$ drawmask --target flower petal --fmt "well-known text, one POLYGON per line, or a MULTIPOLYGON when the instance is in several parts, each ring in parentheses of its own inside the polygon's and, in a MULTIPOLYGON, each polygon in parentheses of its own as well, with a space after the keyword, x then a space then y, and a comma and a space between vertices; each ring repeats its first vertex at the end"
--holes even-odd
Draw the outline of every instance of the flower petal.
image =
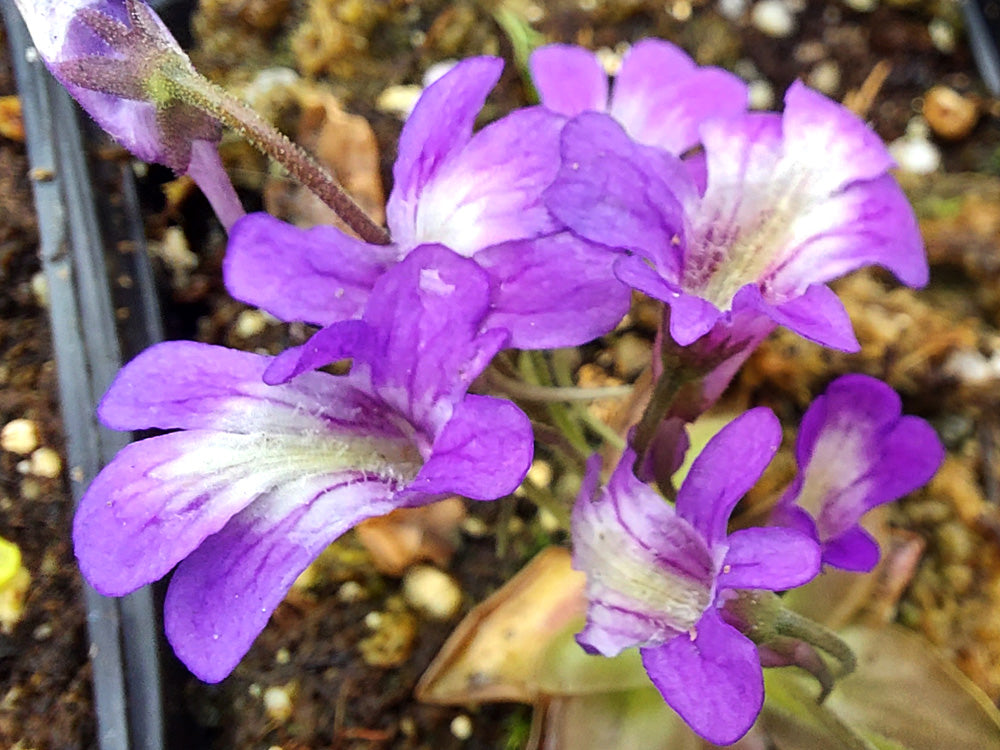
POLYGON ((855 116, 819 95, 795 84, 790 90, 785 115, 755 114, 709 120, 701 128, 709 175, 703 201, 691 215, 684 250, 683 288, 727 311, 739 289, 756 284, 770 306, 782 306, 817 285, 868 263, 878 263, 897 273, 905 284, 922 284, 927 280, 926 262, 915 220, 903 194, 886 170, 892 164, 877 137, 855 116), (831 154, 839 155, 838 165, 831 167, 831 154))
POLYGON ((395 439, 360 436, 334 437, 329 433, 284 434, 267 432, 241 434, 203 430, 190 430, 143 440, 125 447, 96 477, 81 500, 74 521, 74 544, 82 573, 97 590, 108 595, 122 595, 159 578, 255 499, 266 496, 291 505, 312 494, 314 487, 373 477, 413 477, 419 468, 420 458, 409 439, 397 434, 395 439))
MULTIPOLYGON (((714 578, 713 561, 704 541, 695 529, 677 515, 671 505, 634 477, 632 467, 636 457, 633 451, 627 450, 606 488, 593 495, 581 494, 574 507, 572 518, 573 566, 587 575, 588 624, 577 640, 586 648, 609 656, 634 645, 657 645, 690 628, 710 604, 714 578)), ((588 464, 588 474, 599 472, 599 461, 588 464)), ((588 477, 584 487, 593 487, 593 481, 588 477)))
POLYGON ((546 204, 551 212, 580 237, 614 248, 639 252, 655 260, 658 266, 676 274, 680 258, 673 239, 684 232, 682 204, 695 196, 695 188, 681 162, 663 151, 635 143, 611 117, 597 113, 585 113, 568 122, 562 132, 561 147, 562 165, 553 183, 545 193, 546 204))
POLYGON ((822 189, 831 193, 855 182, 876 179, 896 165, 878 135, 850 110, 809 88, 799 81, 794 81, 786 92, 783 125, 786 158, 805 164, 822 161, 824 167, 811 178, 822 182, 822 189))
POLYGON ((816 399, 804 417, 796 450, 801 473, 781 501, 782 505, 796 503, 815 517, 819 538, 823 544, 848 532, 867 511, 880 504, 894 500, 927 482, 943 461, 944 449, 934 430, 923 419, 901 416, 900 398, 889 386, 869 376, 849 375, 833 381, 823 396, 816 399))
POLYGON ((830 196, 797 218, 791 226, 789 244, 800 247, 774 274, 770 284, 775 295, 789 295, 812 283, 828 281, 868 264, 878 264, 893 272, 902 282, 911 287, 921 287, 927 283, 929 274, 927 260, 915 215, 903 191, 891 175, 884 175, 868 182, 853 184, 838 194, 830 196))
POLYGON ((430 410, 437 408, 438 402, 461 397, 507 340, 508 332, 497 329, 479 333, 489 305, 489 278, 477 264, 461 257, 445 247, 431 245, 420 247, 378 280, 364 318, 373 330, 371 369, 373 384, 385 398, 418 423, 424 424, 430 410))
POLYGON ((590 51, 574 45, 550 44, 534 50, 529 59, 532 80, 543 106, 564 116, 571 117, 586 111, 604 111, 608 103, 608 76, 597 57, 590 51))
POLYGON ((399 437, 401 433, 374 397, 355 387, 360 384, 350 377, 338 378, 322 373, 313 373, 289 385, 269 386, 260 380, 271 358, 197 342, 176 341, 158 344, 144 351, 121 370, 100 404, 99 417, 106 426, 120 430, 204 428, 246 434, 262 432, 295 435, 325 432, 332 428, 399 437))
POLYGON ((565 119, 541 107, 532 107, 516 111, 478 131, 465 146, 439 165, 414 198, 416 202, 407 221, 390 221, 394 241, 405 249, 426 243, 440 243, 467 257, 488 246, 512 240, 527 239, 553 233, 563 228, 546 209, 541 194, 554 178, 559 166, 558 152, 559 135, 565 119))
POLYGON ((792 529, 776 527, 754 527, 736 531, 727 538, 729 547, 718 580, 719 588, 761 589, 779 591, 802 585, 814 578, 820 571, 821 552, 818 544, 808 536, 792 529))
POLYGON ((260 498, 208 539, 179 565, 169 585, 165 603, 165 631, 176 653, 195 675, 207 682, 218 682, 229 674, 249 648, 297 576, 332 541, 362 520, 389 512, 397 506, 392 499, 392 484, 355 476, 301 484, 298 497, 269 495, 260 498))
POLYGON ((872 570, 878 562, 880 557, 880 550, 877 542, 861 526, 854 526, 841 534, 826 541, 823 547, 823 563, 844 570, 855 572, 867 572, 872 570))
POLYGON ((855 336, 850 318, 838 296, 825 285, 818 283, 811 285, 799 296, 779 305, 772 305, 765 300, 757 286, 748 285, 738 291, 733 301, 733 313, 757 310, 760 314, 808 339, 829 347, 848 352, 858 352, 860 347, 855 336))
POLYGON ((652 681, 667 702, 695 732, 708 741, 718 745, 727 745, 736 741, 751 728, 763 704, 764 690, 763 677, 757 650, 753 643, 723 621, 715 609, 710 608, 696 626, 694 639, 684 634, 658 647, 640 649, 642 661, 652 681))
POLYGON ((530 466, 533 454, 533 433, 527 416, 511 402, 486 396, 467 395, 455 408, 451 418, 433 444, 431 456, 405 492, 429 495, 444 493, 458 494, 476 500, 491 500, 511 493, 519 486, 530 466))
POLYGON ((453 403, 460 398, 509 337, 505 330, 495 329, 479 333, 489 305, 489 277, 477 264, 441 246, 427 245, 416 249, 377 280, 361 322, 346 321, 319 331, 305 345, 280 355, 264 376, 268 383, 284 382, 308 369, 347 357, 354 357, 352 374, 369 381, 382 398, 434 435, 448 419, 453 403))
POLYGON ((656 39, 645 39, 633 45, 623 58, 621 69, 615 81, 609 113, 624 126, 629 135, 640 143, 664 149, 679 156, 700 142, 699 128, 702 122, 710 117, 735 115, 745 110, 747 103, 747 86, 737 77, 721 69, 697 67, 688 55, 675 45, 656 39))
POLYGON ((348 236, 336 228, 323 226, 304 230, 263 213, 254 213, 238 221, 232 229, 223 265, 226 288, 236 299, 261 308, 285 321, 302 321, 318 325, 359 317, 377 279, 396 260, 397 252, 394 247, 372 245, 348 236))
POLYGON ((602 246, 596 246, 565 232, 550 237, 501 244, 477 253, 474 260, 490 274, 493 284, 492 302, 488 320, 489 326, 507 329, 511 333, 510 347, 524 349, 544 349, 580 345, 611 331, 630 308, 630 290, 612 275, 611 266, 617 255, 602 246))
POLYGON ((413 225, 419 195, 442 164, 454 153, 462 149, 470 138, 475 119, 489 92, 498 81, 504 64, 497 58, 479 57, 462 61, 446 74, 425 89, 403 128, 398 145, 398 156, 393 170, 394 186, 387 205, 387 222, 393 235, 402 228, 413 225))
POLYGON ((748 411, 728 424, 711 439, 695 460, 678 493, 676 506, 678 515, 692 524, 713 547, 725 539, 729 517, 738 501, 758 480, 780 445, 781 439, 780 423, 770 409, 759 407, 748 411))

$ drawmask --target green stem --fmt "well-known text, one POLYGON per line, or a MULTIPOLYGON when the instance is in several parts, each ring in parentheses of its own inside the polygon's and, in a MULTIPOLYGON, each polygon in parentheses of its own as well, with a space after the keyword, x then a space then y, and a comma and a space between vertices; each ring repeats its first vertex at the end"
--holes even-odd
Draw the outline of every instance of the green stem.
POLYGON ((641 466, 652 442, 661 423, 668 413, 685 384, 689 381, 692 375, 687 369, 679 366, 670 366, 675 363, 664 362, 664 371, 656 382, 649 402, 636 428, 631 442, 637 457, 635 466, 641 466))
POLYGON ((570 510, 563 505, 551 492, 548 488, 541 487, 530 480, 526 478, 522 484, 522 488, 526 497, 540 509, 546 510, 554 516, 562 529, 570 529, 570 510))
POLYGON ((390 237, 386 230, 375 223, 347 193, 331 174, 303 149, 294 143, 260 116, 256 111, 226 91, 196 73, 190 72, 185 75, 173 77, 149 83, 161 87, 176 99, 207 113, 237 132, 252 145, 285 167, 289 174, 314 193, 340 217, 362 240, 374 244, 390 244, 390 237))
POLYGON ((590 401, 608 398, 620 398, 630 395, 634 386, 625 385, 585 388, 574 386, 548 386, 538 385, 507 377, 494 369, 489 369, 485 374, 487 382, 507 395, 517 399, 542 403, 584 401, 590 401))
POLYGON ((773 624, 775 632, 780 635, 799 639, 822 650, 834 658, 839 662, 840 668, 837 673, 837 677, 841 678, 853 672, 857 665, 856 657, 851 648, 830 629, 791 610, 782 608, 773 624))
MULTIPOLYGON (((571 417, 564 404, 549 402, 546 406, 554 424, 565 436, 568 442, 582 455, 586 456, 591 453, 591 449, 581 428, 571 417)), ((527 382, 543 386, 550 386, 551 379, 547 371, 547 365, 542 357, 541 352, 534 351, 530 352, 522 352, 520 360, 522 375, 527 382)))

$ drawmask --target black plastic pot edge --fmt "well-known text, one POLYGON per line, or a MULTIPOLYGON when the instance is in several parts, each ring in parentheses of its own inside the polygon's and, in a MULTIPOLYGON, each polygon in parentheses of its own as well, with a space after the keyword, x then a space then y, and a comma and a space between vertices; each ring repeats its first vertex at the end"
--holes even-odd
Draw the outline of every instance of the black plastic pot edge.
MULTIPOLYGON (((122 363, 122 348, 119 342, 106 263, 106 253, 113 251, 102 231, 75 104, 39 61, 13 0, 0 0, 23 112, 39 228, 41 260, 49 291, 49 307, 74 504, 94 476, 130 440, 128 435, 107 430, 97 423, 95 407, 122 363)), ((158 635, 160 631, 152 593, 148 587, 120 599, 105 598, 87 586, 85 593, 99 749, 104 750, 164 750, 164 728, 158 635)), ((132 309, 139 311, 141 324, 131 326, 134 338, 128 348, 136 350, 161 339, 160 318, 141 227, 133 222, 125 227, 135 251, 128 255, 137 296, 132 309)), ((125 213, 137 217, 137 202, 130 172, 123 168, 125 213)))

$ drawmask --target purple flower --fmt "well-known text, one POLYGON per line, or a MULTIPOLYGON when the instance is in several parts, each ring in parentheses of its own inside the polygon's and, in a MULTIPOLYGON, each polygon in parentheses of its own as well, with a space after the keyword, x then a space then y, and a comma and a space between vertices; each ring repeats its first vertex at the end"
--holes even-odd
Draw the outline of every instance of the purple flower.
POLYGON ((763 679, 756 645, 721 618, 720 609, 733 589, 783 590, 810 581, 819 571, 820 553, 816 544, 803 534, 788 528, 749 528, 727 534, 728 517, 744 493, 755 483, 781 443, 781 427, 772 412, 760 407, 746 413, 721 430, 696 458, 673 506, 633 476, 634 452, 627 451, 604 489, 598 489, 599 460, 592 460, 572 517, 574 567, 587 574, 588 622, 577 638, 586 650, 609 656, 638 645, 646 671, 669 705, 701 736, 719 745, 734 742, 751 727, 763 703, 763 679))
POLYGON ((165 575, 176 565, 165 601, 165 631, 179 657, 204 681, 220 681, 235 667, 297 576, 328 544, 361 520, 455 494, 486 501, 512 492, 523 478, 532 457, 532 435, 527 417, 508 401, 466 394, 467 387, 506 340, 506 331, 479 331, 486 309, 487 279, 478 266, 440 247, 419 249, 377 281, 363 318, 326 329, 326 343, 354 364, 345 377, 311 371, 272 387, 261 381, 273 358, 191 342, 169 342, 150 348, 123 369, 100 404, 99 417, 110 428, 124 430, 156 428, 179 430, 129 445, 98 475, 81 501, 74 523, 74 545, 84 577, 102 594, 120 596, 165 575))
POLYGON ((140 159, 166 165, 179 174, 189 174, 208 197, 222 221, 228 227, 244 212, 221 164, 216 147, 222 133, 218 121, 188 105, 169 99, 169 77, 174 69, 194 74, 189 60, 157 15, 141 0, 15 0, 40 57, 53 74, 104 130, 140 159))
POLYGON ((581 344, 612 329, 628 309, 629 290, 611 274, 612 254, 572 235, 547 211, 541 195, 559 170, 559 132, 566 119, 540 107, 519 110, 473 134, 473 121, 502 71, 502 60, 484 57, 465 60, 425 90, 401 133, 393 187, 387 206, 387 222, 393 245, 370 245, 327 226, 302 230, 264 214, 250 214, 233 228, 224 267, 227 288, 237 298, 263 308, 282 319, 324 325, 358 316, 376 278, 422 243, 441 244, 473 260, 489 273, 491 286, 490 325, 511 331, 511 347, 546 348, 581 344))
POLYGON ((888 268, 909 286, 925 284, 928 270, 915 218, 899 186, 887 172, 893 163, 879 138, 849 111, 798 83, 788 89, 784 114, 755 113, 707 119, 699 128, 703 154, 683 162, 660 150, 636 144, 610 117, 594 113, 580 114, 565 127, 562 140, 563 168, 547 196, 548 208, 580 236, 626 252, 615 264, 620 280, 670 305, 669 332, 678 345, 687 346, 718 326, 732 326, 734 319, 763 317, 824 345, 854 351, 858 345, 843 306, 825 282, 872 262, 888 268))
POLYGON ((878 380, 864 375, 846 375, 832 382, 826 392, 815 400, 803 417, 796 446, 799 473, 784 494, 772 515, 772 522, 799 529, 821 543, 824 564, 852 571, 871 570, 879 560, 879 546, 857 522, 866 512, 879 505, 895 500, 925 484, 935 473, 944 459, 944 448, 932 427, 921 418, 901 415, 901 400, 892 388, 878 380))
POLYGON ((606 112, 623 126, 626 132, 639 143, 660 148, 676 155, 682 154, 700 142, 698 129, 702 121, 713 116, 738 114, 746 109, 747 87, 739 78, 718 68, 698 67, 686 53, 671 43, 656 39, 645 39, 633 45, 624 56, 610 98, 608 79, 603 67, 595 54, 581 47, 558 44, 548 45, 535 50, 530 59, 532 78, 544 106, 569 118, 588 111, 606 112))

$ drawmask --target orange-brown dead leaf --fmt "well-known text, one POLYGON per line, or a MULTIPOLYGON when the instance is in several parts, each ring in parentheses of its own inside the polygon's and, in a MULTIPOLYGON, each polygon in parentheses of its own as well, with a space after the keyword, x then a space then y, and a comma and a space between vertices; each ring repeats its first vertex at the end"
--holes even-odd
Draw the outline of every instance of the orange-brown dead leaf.
POLYGON ((552 641, 574 621, 582 618, 585 610, 584 575, 571 569, 569 551, 559 547, 549 547, 542 551, 523 569, 490 597, 473 609, 457 627, 414 689, 419 701, 441 704, 460 704, 496 701, 533 702, 539 695, 536 671, 552 641))
POLYGON ((377 570, 385 575, 400 576, 412 564, 422 561, 429 561, 440 567, 446 567, 455 551, 457 539, 457 528, 466 515, 464 502, 457 498, 450 498, 424 507, 399 509, 385 516, 368 520, 356 527, 356 536, 368 551, 377 570))

